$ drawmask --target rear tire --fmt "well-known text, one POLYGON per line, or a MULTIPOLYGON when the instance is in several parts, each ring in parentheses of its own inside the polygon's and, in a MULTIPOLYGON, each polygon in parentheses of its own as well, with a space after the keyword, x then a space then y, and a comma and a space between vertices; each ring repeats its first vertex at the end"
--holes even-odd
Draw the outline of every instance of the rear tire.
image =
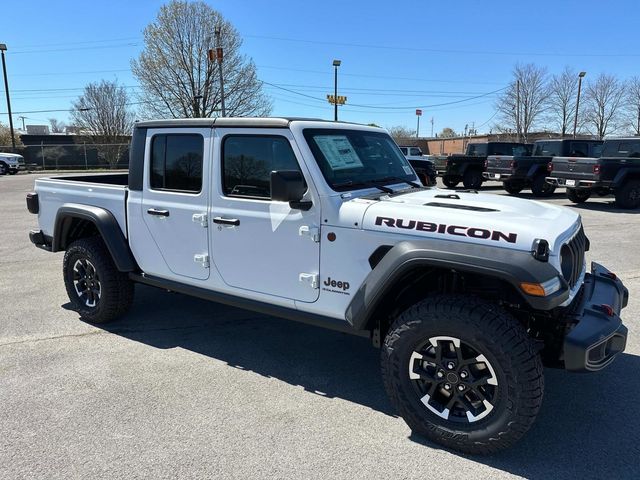
POLYGON ((640 207, 640 180, 628 180, 623 186, 615 191, 615 203, 618 208, 627 209, 634 209, 640 207))
POLYGON ((514 195, 520 193, 523 189, 524 188, 524 184, 519 182, 512 182, 506 181, 502 183, 504 188, 509 194, 514 195))
POLYGON ((6 175, 8 172, 8 168, 5 163, 0 163, 0 175, 6 175))
POLYGON ((92 323, 105 323, 124 315, 129 309, 132 303, 134 295, 134 285, 126 273, 118 271, 103 241, 98 237, 91 237, 75 241, 67 248, 63 262, 63 272, 66 290, 74 310, 78 312, 83 320, 92 323))
POLYGON ((548 197, 552 195, 556 190, 556 186, 546 182, 545 175, 539 175, 534 177, 531 188, 533 195, 537 197, 548 197))
POLYGON ((381 354, 382 375, 386 391, 392 403, 412 430, 444 446, 468 453, 485 454, 508 448, 523 436, 533 423, 542 403, 544 384, 542 363, 535 347, 522 325, 506 312, 496 306, 476 298, 458 295, 440 295, 427 298, 411 307, 398 317, 385 338, 381 354))
POLYGON ((458 185, 460 181, 458 178, 445 176, 445 177, 441 178, 445 186, 449 188, 454 188, 458 185))
POLYGON ((466 171, 463 177, 463 183, 465 188, 468 189, 477 190, 481 188, 483 181, 482 172, 478 170, 472 169, 466 171))
POLYGON ((567 198, 572 202, 578 204, 583 203, 589 199, 591 195, 591 191, 589 190, 583 189, 567 188, 566 191, 567 198))

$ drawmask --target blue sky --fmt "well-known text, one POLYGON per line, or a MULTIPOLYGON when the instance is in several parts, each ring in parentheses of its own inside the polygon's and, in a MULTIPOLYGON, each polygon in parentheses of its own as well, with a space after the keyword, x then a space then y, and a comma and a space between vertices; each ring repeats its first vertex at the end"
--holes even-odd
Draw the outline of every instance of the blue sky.
MULTIPOLYGON (((473 124, 482 133, 493 125, 495 94, 484 95, 506 86, 514 64, 532 62, 547 67, 550 73, 561 71, 567 65, 588 72, 587 80, 604 71, 624 79, 640 73, 640 36, 637 29, 640 7, 638 0, 583 1, 541 0, 527 2, 458 0, 454 2, 410 1, 334 1, 311 2, 282 0, 257 1, 223 0, 207 2, 235 25, 244 39, 243 52, 255 60, 261 80, 281 86, 265 88, 274 103, 273 114, 332 118, 332 108, 324 99, 333 89, 333 58, 340 59, 339 93, 348 96, 347 106, 341 107, 340 120, 389 126, 400 125, 416 128, 415 107, 423 107, 420 135, 430 135, 433 116, 435 133, 449 126, 460 132, 473 124)), ((13 112, 67 109, 88 82, 104 79, 118 80, 135 95, 137 83, 130 71, 130 62, 143 48, 141 31, 153 20, 162 1, 149 0, 110 0, 76 1, 32 2, 6 2, 2 5, 0 43, 8 44, 7 60, 13 112)), ((66 121, 69 112, 14 113, 14 124, 21 125, 18 115, 25 115, 27 124, 44 124, 50 116, 66 121)), ((7 124, 6 106, 3 93, 0 98, 0 122, 7 124)))

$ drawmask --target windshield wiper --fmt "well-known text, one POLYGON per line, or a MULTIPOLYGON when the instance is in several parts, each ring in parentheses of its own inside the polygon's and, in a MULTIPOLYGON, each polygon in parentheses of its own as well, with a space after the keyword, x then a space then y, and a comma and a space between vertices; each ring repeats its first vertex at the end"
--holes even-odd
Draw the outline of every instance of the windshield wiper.
POLYGON ((374 180, 377 182, 381 182, 396 181, 405 183, 413 187, 414 188, 421 188, 422 186, 414 182, 401 178, 402 177, 388 176, 390 177, 386 177, 379 179, 374 180))
POLYGON ((332 184, 334 188, 348 187, 356 187, 360 186, 365 187, 373 187, 378 189, 385 193, 393 194, 394 190, 388 187, 378 184, 377 181, 368 181, 354 182, 351 180, 339 183, 332 184))

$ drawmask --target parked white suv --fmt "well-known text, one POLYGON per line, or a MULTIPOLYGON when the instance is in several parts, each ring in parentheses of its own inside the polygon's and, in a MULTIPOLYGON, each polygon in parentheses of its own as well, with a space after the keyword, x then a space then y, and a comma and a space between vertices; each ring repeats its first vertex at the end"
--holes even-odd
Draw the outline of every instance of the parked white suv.
POLYGON ((23 156, 18 154, 8 153, 0 153, 0 175, 9 174, 15 174, 19 171, 25 169, 25 162, 23 156))

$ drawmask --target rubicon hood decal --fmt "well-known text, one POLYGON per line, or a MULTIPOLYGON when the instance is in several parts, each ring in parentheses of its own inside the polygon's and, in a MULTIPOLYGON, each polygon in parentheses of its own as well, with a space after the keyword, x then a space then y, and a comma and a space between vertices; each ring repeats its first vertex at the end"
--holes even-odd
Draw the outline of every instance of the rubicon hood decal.
POLYGON ((378 226, 383 225, 387 227, 428 232, 433 232, 452 235, 482 239, 489 239, 495 241, 505 241, 509 243, 516 243, 517 239, 517 233, 508 233, 496 230, 490 230, 481 228, 458 225, 448 225, 416 220, 377 216, 374 224, 378 226))
POLYGON ((557 254, 563 241, 572 233, 580 222, 578 214, 564 207, 500 195, 478 193, 458 192, 446 198, 447 191, 435 189, 426 189, 388 197, 382 196, 379 201, 368 203, 360 224, 364 230, 376 231, 399 237, 420 237, 489 245, 523 251, 531 251, 534 240, 541 239, 548 240, 552 254, 557 254), (429 204, 438 201, 438 206, 429 204))

